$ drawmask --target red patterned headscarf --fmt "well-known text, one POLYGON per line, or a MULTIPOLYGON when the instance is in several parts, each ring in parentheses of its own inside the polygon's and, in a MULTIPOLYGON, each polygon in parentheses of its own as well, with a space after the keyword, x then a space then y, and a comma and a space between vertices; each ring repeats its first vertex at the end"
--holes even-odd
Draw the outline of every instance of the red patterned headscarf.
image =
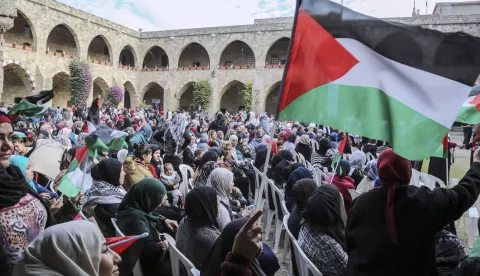
POLYGON ((395 223, 394 208, 394 197, 396 188, 401 185, 406 185, 410 182, 412 170, 410 161, 396 154, 390 149, 388 149, 379 156, 377 167, 378 165, 378 173, 381 183, 383 189, 388 189, 387 206, 387 227, 391 240, 395 244, 399 243, 398 242, 395 223))

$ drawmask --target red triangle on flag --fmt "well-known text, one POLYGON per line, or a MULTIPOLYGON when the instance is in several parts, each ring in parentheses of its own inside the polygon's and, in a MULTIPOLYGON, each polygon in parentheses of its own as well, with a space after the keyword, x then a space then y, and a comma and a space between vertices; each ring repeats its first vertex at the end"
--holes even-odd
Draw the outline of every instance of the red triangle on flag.
POLYGON ((133 238, 137 236, 125 236, 123 237, 118 237, 106 238, 107 243, 109 246, 119 242, 122 241, 130 239, 132 240, 125 243, 112 247, 111 248, 112 250, 118 254, 120 254, 123 252, 134 243, 137 239, 132 239, 133 238))
POLYGON ((343 139, 340 143, 337 148, 339 152, 340 156, 342 156, 345 148, 348 137, 348 136, 346 133, 343 139))
POLYGON ((480 113, 480 94, 478 94, 473 100, 468 103, 474 105, 475 105, 478 112, 479 111, 480 113))

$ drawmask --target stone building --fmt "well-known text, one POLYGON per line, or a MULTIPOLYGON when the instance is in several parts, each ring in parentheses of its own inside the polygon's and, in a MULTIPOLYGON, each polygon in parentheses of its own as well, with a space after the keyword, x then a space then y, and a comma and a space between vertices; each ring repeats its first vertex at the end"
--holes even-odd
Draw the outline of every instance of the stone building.
MULTIPOLYGON (((105 95, 108 87, 115 85, 122 87, 125 92, 125 99, 121 106, 133 107, 143 102, 148 103, 160 100, 161 108, 191 107, 193 98, 193 83, 202 80, 208 80, 213 89, 210 107, 210 113, 225 108, 230 111, 236 111, 245 104, 239 92, 248 83, 253 83, 253 109, 257 112, 274 112, 291 34, 292 18, 282 18, 255 20, 254 24, 248 25, 148 32, 135 31, 52 0, 17 0, 18 13, 13 27, 4 34, 5 43, 3 92, 0 100, 10 104, 16 96, 24 97, 39 91, 56 87, 53 105, 66 106, 70 98, 68 87, 69 79, 68 65, 72 55, 89 62, 94 82, 90 99, 97 95, 105 95)), ((465 31, 478 36, 480 15, 464 16, 420 16, 412 18, 394 18, 389 20, 447 31, 465 31)))

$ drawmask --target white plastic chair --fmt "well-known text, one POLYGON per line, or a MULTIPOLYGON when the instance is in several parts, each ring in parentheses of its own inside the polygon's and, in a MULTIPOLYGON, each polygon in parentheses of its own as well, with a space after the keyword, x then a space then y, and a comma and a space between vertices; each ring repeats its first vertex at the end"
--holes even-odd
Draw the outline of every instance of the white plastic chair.
MULTIPOLYGON (((265 203, 265 199, 263 199, 262 194, 263 196, 264 188, 260 186, 262 186, 263 179, 262 181, 263 176, 262 172, 260 172, 254 165, 253 167, 255 175, 255 187, 254 204, 256 204, 257 208, 257 210, 263 210, 263 204, 265 203)), ((253 162, 252 160, 252 164, 253 166, 253 162)))
POLYGON ((165 237, 168 242, 168 247, 170 256, 172 271, 173 276, 180 276, 180 262, 184 265, 189 276, 193 276, 196 269, 192 262, 185 256, 176 248, 176 241, 169 235, 165 233, 164 234, 165 237))
MULTIPOLYGON (((280 214, 283 206, 279 206, 283 200, 284 196, 283 192, 277 187, 275 185, 270 179, 269 181, 270 187, 272 191, 272 197, 275 208, 275 233, 274 248, 273 252, 276 253, 278 252, 279 244, 280 243, 281 231, 283 230, 282 219, 280 218, 280 214)), ((285 215, 284 211, 282 213, 285 215)))
MULTIPOLYGON (((282 210, 284 215, 285 216, 283 217, 291 215, 287 208, 285 200, 284 201, 282 197, 281 204, 282 210)), ((288 239, 288 235, 285 235, 284 244, 284 246, 285 252, 288 252, 290 247, 290 244, 288 239)), ((287 255, 286 253, 283 256, 283 258, 282 263, 284 264, 286 263, 286 259, 287 255)))
POLYGON ((351 189, 349 189, 349 192, 352 198, 352 201, 359 196, 360 196, 360 193, 355 190, 351 189))
POLYGON ((410 182, 410 185, 414 185, 415 186, 420 187, 424 184, 422 182, 421 184, 422 174, 422 173, 414 169, 412 169, 412 174, 410 182))
POLYGON ((179 167, 181 173, 182 179, 182 183, 180 187, 179 186, 181 193, 182 191, 183 198, 185 198, 189 191, 189 179, 188 174, 189 172, 192 177, 194 175, 194 171, 190 166, 183 164, 182 163, 179 167))
POLYGON ((263 228, 265 231, 264 237, 266 241, 268 241, 272 222, 273 218, 276 213, 275 207, 274 210, 270 209, 270 198, 271 196, 274 200, 273 195, 274 197, 273 191, 270 185, 274 185, 272 181, 271 180, 267 178, 266 181, 267 182, 265 192, 265 202, 266 202, 264 210, 265 210, 264 215, 266 215, 265 224, 263 228))
POLYGON ((320 186, 327 183, 327 179, 328 177, 322 169, 318 167, 317 166, 314 170, 314 181, 316 182, 317 186, 320 186))
POLYGON ((440 179, 432 175, 424 173, 422 173, 422 178, 424 182, 424 186, 426 186, 432 190, 435 188, 436 188, 436 183, 438 183, 441 189, 442 188, 446 188, 445 183, 440 179))
MULTIPOLYGON (((143 274, 140 263, 140 259, 139 261, 138 259, 132 272, 134 276, 143 276, 143 274)), ((112 223, 115 229, 116 235, 118 237, 123 237, 125 236, 121 230, 119 228, 116 222, 116 220, 115 218, 111 218, 112 223)))
POLYGON ((475 236, 478 230, 478 225, 477 227, 478 220, 480 216, 480 197, 479 197, 473 206, 469 208, 455 224, 457 229, 459 229, 459 225, 462 220, 465 226, 465 230, 468 237, 468 241, 467 244, 469 248, 472 248, 475 241, 475 236))
POLYGON ((374 155, 370 152, 368 152, 366 153, 367 163, 372 160, 376 159, 374 155))
POLYGON ((355 147, 351 147, 351 149, 352 153, 357 151, 361 151, 359 149, 355 147))
MULTIPOLYGON (((284 216, 283 223, 290 240, 292 243, 295 257, 295 261, 298 272, 300 276, 307 276, 311 275, 316 276, 323 276, 316 266, 312 263, 301 249, 297 241, 293 235, 288 228, 288 221, 289 215, 284 216)), ((289 271, 289 275, 293 275, 292 268, 290 264, 289 271)), ((287 252, 284 253, 287 254, 287 252)))

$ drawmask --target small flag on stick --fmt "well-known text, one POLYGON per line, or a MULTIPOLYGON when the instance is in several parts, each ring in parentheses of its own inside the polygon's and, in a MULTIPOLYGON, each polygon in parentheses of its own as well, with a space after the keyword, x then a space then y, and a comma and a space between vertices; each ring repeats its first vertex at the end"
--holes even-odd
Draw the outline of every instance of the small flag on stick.
POLYGON ((146 232, 142 234, 135 236, 130 236, 118 237, 106 238, 107 243, 109 248, 111 249, 118 254, 120 254, 130 247, 134 242, 140 239, 148 237, 150 235, 146 232))

